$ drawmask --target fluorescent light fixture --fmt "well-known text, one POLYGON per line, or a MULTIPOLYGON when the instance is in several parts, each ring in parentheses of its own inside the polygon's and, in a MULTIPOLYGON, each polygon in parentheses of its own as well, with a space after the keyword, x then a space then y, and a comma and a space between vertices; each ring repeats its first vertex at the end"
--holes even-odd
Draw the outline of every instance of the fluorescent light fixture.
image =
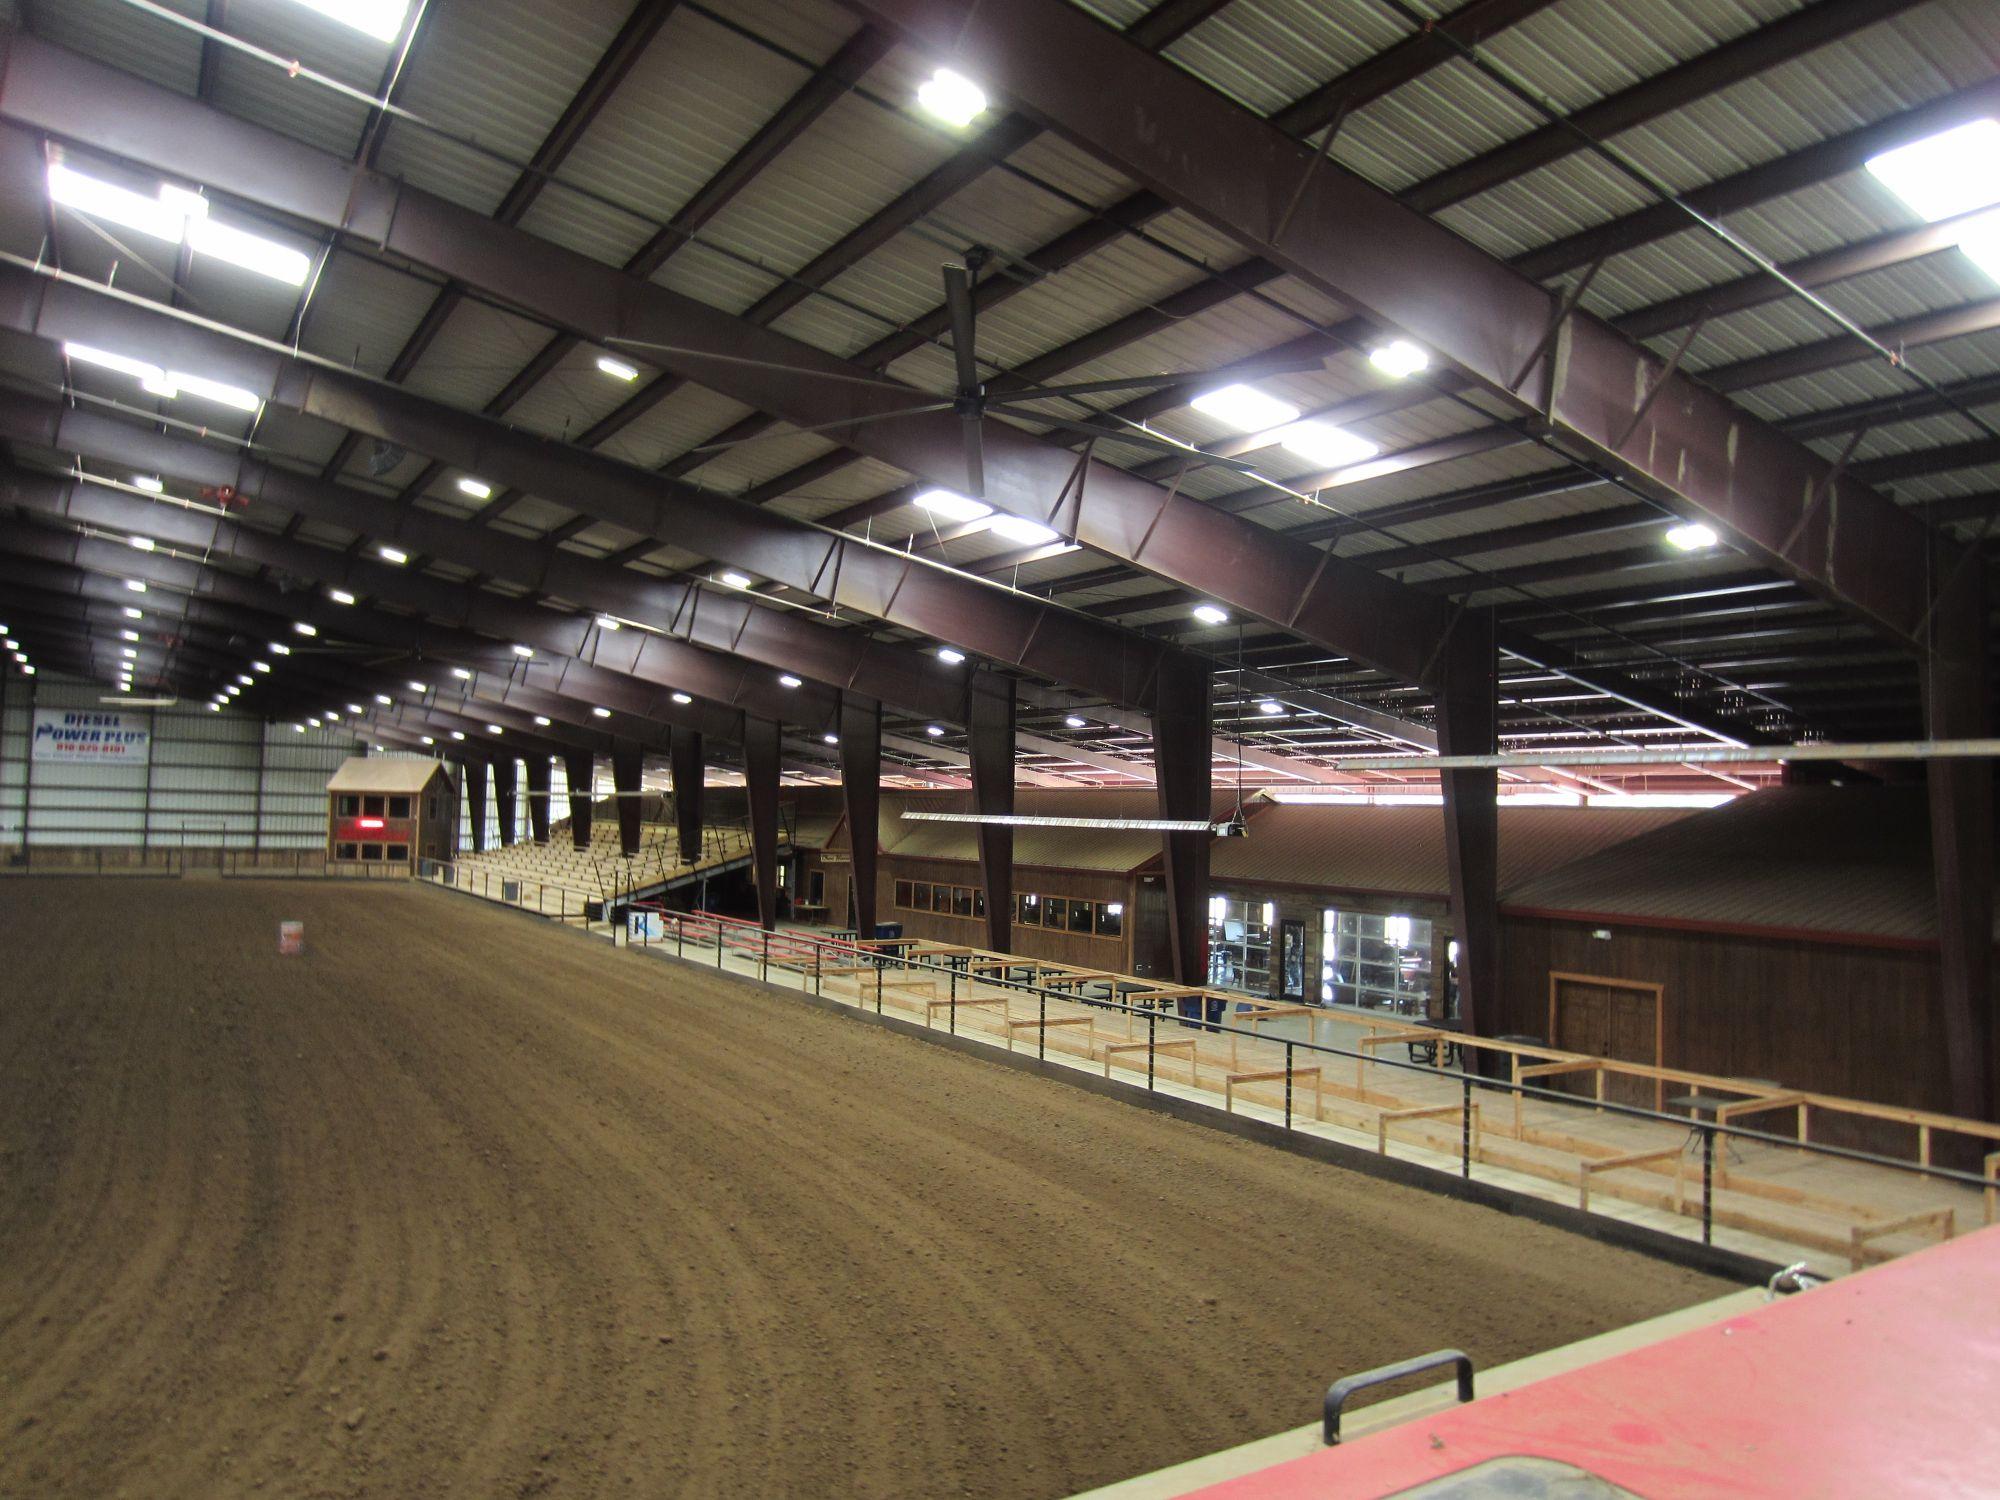
POLYGON ((621 622, 617 618, 607 615, 598 615, 595 622, 599 628, 608 631, 616 631, 622 628, 621 622))
POLYGON ((365 710, 360 704, 354 703, 348 703, 347 708, 348 712, 358 716, 364 714, 365 710))
POLYGON ((683 692, 677 691, 671 694, 671 698, 674 703, 684 706, 691 704, 693 700, 691 696, 683 692))
POLYGON ((305 731, 305 725, 298 723, 293 723, 292 727, 295 733, 303 734, 305 731))
POLYGON ((175 244, 185 243, 191 252, 213 257, 293 286, 303 285, 311 260, 301 251, 209 217, 209 205, 201 195, 163 184, 152 199, 55 162, 48 170, 48 191, 53 202, 175 244))
POLYGON ((1865 164, 1867 170, 1926 220, 1933 222, 2000 202, 2000 121, 1990 117, 1975 120, 1870 158, 1865 164))
POLYGON ((1407 340, 1395 340, 1370 351, 1369 363, 1383 373, 1399 379, 1421 372, 1429 366, 1430 358, 1423 349, 1407 340))
POLYGON ((309 717, 307 721, 309 726, 316 729, 322 727, 322 721, 316 717, 309 717))
POLYGON ((719 581, 725 585, 740 590, 750 588, 753 580, 747 575, 739 571, 733 570, 726 570, 719 575, 719 581))
POLYGON ((400 34, 408 9, 408 0, 293 0, 297 4, 319 13, 384 43, 394 42, 400 34))
POLYGON ((476 499, 484 500, 490 498, 493 492, 492 487, 485 482, 473 477, 466 476, 458 478, 456 485, 461 492, 476 499))
POLYGON ((473 675, 470 670, 459 667, 454 667, 450 669, 453 677, 459 680, 470 681, 473 675))
POLYGON ((410 690, 421 695, 427 691, 426 685, 416 680, 410 680, 407 684, 410 690))
POLYGON ((435 740, 433 736, 425 735, 420 737, 421 743, 427 746, 431 746, 435 745, 435 740))
POLYGON ((137 653, 135 648, 131 647, 121 647, 121 655, 127 659, 136 659, 137 653))
POLYGON ((544 727, 548 727, 552 722, 550 718, 546 716, 538 714, 534 716, 534 722, 537 726, 544 727))
POLYGON ((524 644, 515 644, 512 648, 514 654, 524 659, 531 659, 534 655, 534 649, 524 644))
POLYGON ((149 197, 83 173, 58 162, 48 166, 47 187, 51 202, 163 240, 179 243, 183 237, 187 211, 183 201, 165 201, 161 196, 149 197))
POLYGON ((1684 523, 1670 528, 1666 534, 1666 540, 1670 546, 1683 551, 1699 551, 1715 546, 1719 539, 1717 533, 1710 527, 1701 523, 1684 523))
POLYGON ((1357 436, 1334 424, 1316 420, 1307 420, 1296 423, 1277 434, 1277 440, 1284 449, 1328 469, 1336 469, 1371 458, 1380 452, 1379 445, 1357 436))
POLYGON ((356 603, 356 596, 350 592, 339 588, 329 589, 329 597, 338 604, 351 606, 356 603))
POLYGON ((137 632, 127 629, 119 631, 120 638, 125 641, 136 643, 141 639, 137 632))
POLYGON ((32 676, 36 674, 36 669, 31 665, 23 664, 21 668, 23 675, 32 676))
POLYGON ((594 716, 600 718, 608 718, 612 716, 612 711, 606 707, 600 706, 593 706, 591 711, 594 716))
POLYGON ((992 514, 992 508, 981 502, 943 488, 933 488, 919 493, 912 501, 916 506, 950 521, 965 523, 983 519, 992 514))
POLYGON ((251 666, 253 672, 268 674, 272 669, 269 663, 260 659, 252 661, 251 666))
POLYGON ((147 592, 147 586, 145 582, 135 579, 129 579, 125 581, 125 586, 128 590, 136 593, 143 594, 147 592))
POLYGON ((162 494, 164 489, 163 481, 157 477, 142 475, 133 476, 132 483, 136 488, 155 495, 162 494))
POLYGON ((307 622, 300 621, 294 623, 294 631, 302 636, 311 637, 316 637, 318 633, 316 627, 307 622))
POLYGON ((629 382, 636 380, 639 372, 636 367, 626 362, 607 355, 599 355, 596 359, 596 368, 601 372, 620 381, 629 382))
POLYGON ((240 696, 241 688, 238 684, 232 683, 225 686, 224 692, 230 697, 240 696))
POLYGON ((393 706, 393 701, 388 695, 376 694, 374 700, 377 704, 384 706, 393 706))
POLYGON ((825 733, 822 737, 825 744, 832 745, 838 745, 839 741, 839 735, 832 733, 825 733))
POLYGON ((503 729, 501 725, 489 723, 486 727, 488 734, 499 735, 503 733, 503 729))
POLYGON ((20 651, 20 644, 17 639, 10 637, 6 637, 3 642, 5 649, 12 651, 20 651))
POLYGON ((183 393, 200 397, 222 405, 253 413, 259 409, 262 401, 253 392, 202 377, 176 371, 168 372, 167 381, 173 389, 164 393, 171 396, 183 393))
POLYGON ((778 679, 780 685, 788 689, 796 689, 802 686, 802 679, 792 674, 786 673, 780 675, 778 679))
POLYGON ((291 653, 291 648, 283 642, 269 642, 269 649, 275 655, 288 657, 291 653))
POLYGON ((966 659, 964 653, 950 647, 946 646, 938 648, 937 653, 938 658, 947 664, 954 665, 963 663, 966 659))
POLYGON ((150 552, 155 550, 156 544, 152 538, 141 535, 134 535, 128 538, 128 542, 134 549, 144 552, 150 552))
POLYGON ((463 731, 452 730, 449 737, 455 741, 463 741, 466 737, 463 731))
POLYGON ((236 681, 243 686, 249 686, 253 684, 254 679, 249 673, 241 673, 236 676, 236 681))
POLYGON ((1283 705, 1274 700, 1266 699, 1258 702, 1256 706, 1259 713, 1268 716, 1277 715, 1283 713, 1283 705))
POLYGON ((143 619, 143 611, 135 607, 125 606, 122 611, 124 617, 135 621, 143 619))
POLYGON ((955 128, 963 128, 988 109, 988 99, 983 89, 966 77, 950 69, 938 68, 917 90, 917 102, 930 115, 955 128))
POLYGON ((256 411, 262 402, 255 394, 243 389, 183 372, 169 372, 143 361, 83 344, 64 343, 64 354, 73 361, 108 369, 131 376, 148 393, 171 399, 185 393, 251 412, 256 411))
POLYGON ((323 712, 323 717, 330 721, 336 721, 341 717, 337 711, 327 710, 323 712))
POLYGON ((1241 432, 1256 432, 1284 426, 1296 422, 1301 414, 1295 406, 1259 391, 1246 384, 1234 383, 1196 397, 1190 404, 1194 409, 1219 420, 1241 432))
POLYGON ((195 253, 204 254, 271 279, 296 287, 303 285, 310 270, 310 259, 306 254, 294 248, 215 220, 204 214, 187 219, 186 242, 195 253))
POLYGON ((1978 268, 1994 280, 2000 283, 2000 211, 1980 217, 1960 238, 1958 247, 1978 268))
POLYGON ((1195 619, 1209 625, 1220 625, 1228 622, 1229 618, 1228 612, 1217 605, 1205 603, 1195 607, 1191 613, 1195 619))
POLYGON ((942 737, 946 732, 941 726, 935 725, 927 725, 925 731, 928 736, 934 738, 942 737))
POLYGON ((393 564, 400 565, 406 564, 409 559, 407 553, 395 547, 381 544, 378 548, 378 556, 383 560, 393 564))
POLYGON ((1070 715, 1065 718, 1065 725, 1072 729, 1081 729, 1086 727, 1087 722, 1082 716, 1070 715))
POLYGON ((990 531, 1023 546, 1040 546, 1060 540, 1060 534, 1048 527, 1034 521, 1002 513, 996 513, 987 526, 990 531))

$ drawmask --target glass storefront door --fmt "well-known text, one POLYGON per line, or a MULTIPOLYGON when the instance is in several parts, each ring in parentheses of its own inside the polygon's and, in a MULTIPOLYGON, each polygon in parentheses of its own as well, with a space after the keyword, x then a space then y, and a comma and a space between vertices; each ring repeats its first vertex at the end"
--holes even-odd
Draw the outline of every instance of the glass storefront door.
POLYGON ((1232 989, 1266 997, 1271 991, 1272 925, 1275 919, 1275 903, 1248 901, 1213 895, 1209 902, 1209 973, 1207 983, 1210 987, 1232 989))
POLYGON ((1426 1014, 1433 981, 1433 922, 1406 915, 1324 910, 1320 1002, 1420 1016, 1426 1014))

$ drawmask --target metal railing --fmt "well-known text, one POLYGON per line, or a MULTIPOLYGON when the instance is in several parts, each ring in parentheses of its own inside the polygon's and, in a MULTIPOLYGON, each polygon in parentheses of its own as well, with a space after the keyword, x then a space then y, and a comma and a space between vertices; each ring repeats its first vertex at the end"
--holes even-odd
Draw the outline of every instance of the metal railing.
MULTIPOLYGON (((1472 1180, 1484 1159, 1480 1119, 1498 1120, 1527 1101, 1664 1128, 1681 1144, 1655 1151, 1584 1157, 1579 1164, 1579 1210, 1592 1213, 1589 1184, 1598 1172, 1671 1158, 1678 1202, 1684 1154, 1699 1160, 1699 1203, 1676 1212, 1670 1232, 1714 1244, 1718 1193, 1735 1185, 1720 1168, 1717 1152, 1756 1145, 1895 1174, 1895 1180, 1946 1183, 1982 1197, 1986 1223, 1995 1217, 2000 1152, 1986 1159, 1983 1173, 1762 1131, 1744 1125, 1579 1095, 1518 1077, 1498 1078, 1385 1056, 1380 1048, 1280 1037, 1209 1016, 1201 999, 1188 1010, 1120 998, 1144 990, 1149 981, 1111 974, 1082 983, 1040 983, 1047 961, 961 951, 959 958, 915 955, 918 939, 842 940, 794 929, 767 930, 750 920, 639 903, 600 930, 614 942, 778 984, 881 1015, 890 1008, 921 1016, 924 1026, 993 1041, 993 1032, 962 1030, 961 1011, 991 1011, 993 992, 1034 1005, 1033 1018, 1002 1015, 1005 1047, 1014 1051, 1016 1030, 1032 1030, 1036 1058, 1111 1073, 1114 1052, 1136 1086, 1141 1052, 1146 1092, 1216 1093, 1168 1079, 1209 1041, 1281 1051, 1283 1065, 1226 1075, 1221 1110, 1263 1110, 1283 1132, 1339 1139, 1337 1123, 1322 1117, 1320 1094, 1335 1067, 1454 1085, 1455 1103, 1379 1113, 1376 1123, 1377 1150, 1386 1156, 1390 1123, 1456 1117, 1450 1147, 1402 1141, 1405 1162, 1472 1180), (1125 1018, 1133 1040, 1077 1052, 1050 1049, 1051 1031, 1077 1024, 1077 1010, 1125 1018), (930 1000, 911 1001, 913 977, 928 983, 930 1000), (1269 1104, 1248 1096, 1258 1088, 1269 1091, 1269 1104)), ((1955 1232, 1960 1206, 1865 1220, 1853 1227, 1852 1262, 1888 1257, 1879 1240, 1893 1233, 1955 1232)), ((528 881, 509 897, 484 873, 425 860, 426 879, 569 921, 528 881)), ((1748 1233, 1783 1242, 1781 1229, 1748 1229, 1748 1233)))

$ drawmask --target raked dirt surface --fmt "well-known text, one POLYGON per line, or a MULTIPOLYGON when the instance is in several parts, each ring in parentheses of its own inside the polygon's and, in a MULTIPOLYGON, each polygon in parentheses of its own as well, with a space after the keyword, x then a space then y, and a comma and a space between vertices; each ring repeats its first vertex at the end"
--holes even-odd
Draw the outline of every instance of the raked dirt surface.
POLYGON ((1722 1293, 1724 1284, 1554 1230, 1284 1155, 439 891, 311 883, 22 880, 0 884, 0 1497, 1058 1496, 1310 1420, 1332 1376, 1452 1343, 1487 1366, 1722 1293), (277 955, 278 921, 306 922, 305 956, 277 955))

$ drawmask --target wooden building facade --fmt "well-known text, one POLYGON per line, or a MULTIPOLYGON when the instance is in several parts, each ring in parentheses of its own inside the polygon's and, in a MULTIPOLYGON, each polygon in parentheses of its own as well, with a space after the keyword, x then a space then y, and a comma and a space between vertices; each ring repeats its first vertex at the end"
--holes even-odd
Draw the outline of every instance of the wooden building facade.
POLYGON ((457 793, 449 771, 442 761, 393 756, 349 758, 327 782, 327 860, 341 865, 386 865, 414 872, 420 859, 450 860, 455 852, 458 820, 457 793))

